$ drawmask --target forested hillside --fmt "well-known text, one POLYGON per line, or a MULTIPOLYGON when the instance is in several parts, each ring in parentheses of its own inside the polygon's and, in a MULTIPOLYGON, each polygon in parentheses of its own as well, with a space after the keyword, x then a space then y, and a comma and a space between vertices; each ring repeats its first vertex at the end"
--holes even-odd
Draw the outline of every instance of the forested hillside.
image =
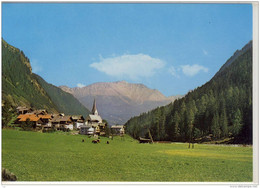
POLYGON ((73 95, 66 92, 65 92, 61 89, 60 88, 48 83, 38 75, 37 74, 33 74, 34 76, 40 84, 44 89, 57 108, 59 112, 62 112, 66 114, 79 114, 84 116, 85 117, 91 112, 79 102, 73 95))
POLYGON ((147 135, 147 128, 149 128, 154 140, 188 141, 205 136, 212 135, 213 140, 214 139, 232 138, 234 143, 252 143, 252 42, 249 42, 243 49, 233 54, 237 57, 232 57, 227 61, 228 65, 224 64, 218 73, 208 82, 204 85, 188 93, 184 98, 177 100, 170 104, 164 107, 160 107, 136 117, 132 118, 125 124, 127 128, 127 132, 135 138, 147 135))
POLYGON ((22 105, 27 106, 38 108, 44 108, 52 112, 56 112, 57 110, 55 106, 48 96, 44 90, 34 77, 32 73, 32 70, 29 59, 25 56, 23 52, 16 48, 8 44, 2 39, 2 103, 6 103, 6 102, 10 103, 14 106, 22 105))
POLYGON ((3 124, 7 124, 11 119, 16 107, 19 106, 24 106, 31 107, 37 109, 45 109, 52 113, 59 112, 63 112, 69 114, 80 114, 85 115, 90 112, 83 106, 71 95, 54 86, 47 83, 37 75, 33 74, 29 59, 25 56, 23 52, 16 48, 10 45, 2 39, 2 119, 3 124))

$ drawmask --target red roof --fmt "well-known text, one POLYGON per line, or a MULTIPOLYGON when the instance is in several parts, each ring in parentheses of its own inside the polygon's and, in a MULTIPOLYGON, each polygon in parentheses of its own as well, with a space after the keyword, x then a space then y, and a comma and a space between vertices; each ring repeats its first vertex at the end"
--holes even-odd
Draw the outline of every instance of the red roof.
POLYGON ((20 118, 19 121, 22 122, 27 120, 28 119, 31 121, 37 121, 41 118, 38 117, 34 114, 22 114, 17 117, 20 118))

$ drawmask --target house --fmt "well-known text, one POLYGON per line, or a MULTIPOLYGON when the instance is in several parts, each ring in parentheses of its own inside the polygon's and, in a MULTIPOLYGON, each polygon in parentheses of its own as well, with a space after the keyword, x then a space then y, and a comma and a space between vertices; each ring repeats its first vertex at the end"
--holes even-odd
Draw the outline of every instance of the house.
POLYGON ((88 129, 87 132, 88 135, 93 135, 94 133, 94 127, 93 129, 92 127, 88 129))
POLYGON ((38 115, 47 115, 48 113, 48 111, 44 109, 38 109, 40 110, 35 110, 31 112, 30 113, 38 115))
POLYGON ((40 117, 42 121, 42 126, 45 127, 52 127, 51 121, 52 117, 52 115, 51 114, 48 114, 44 115, 38 115, 39 119, 40 117))
POLYGON ((52 127, 56 129, 60 127, 60 118, 58 114, 54 114, 53 116, 52 114, 52 119, 50 120, 52 127))
POLYGON ((63 126, 67 129, 73 130, 73 124, 66 124, 63 126))
POLYGON ((90 127, 85 126, 87 125, 82 125, 84 126, 80 126, 80 130, 79 133, 83 135, 87 135, 88 131, 88 130, 90 127))
POLYGON ((20 114, 17 118, 16 123, 20 124, 21 125, 23 123, 29 122, 33 124, 30 124, 34 127, 41 127, 42 123, 43 123, 41 118, 37 116, 34 114, 20 114))
POLYGON ((75 129, 80 129, 80 127, 84 125, 84 121, 85 121, 84 117, 81 115, 72 115, 71 118, 75 129))
POLYGON ((120 135, 121 136, 125 134, 124 125, 112 125, 110 129, 111 129, 111 133, 114 135, 120 135))
POLYGON ((80 127, 80 134, 85 135, 94 135, 95 133, 95 129, 94 128, 83 125, 83 126, 80 127))
POLYGON ((17 111, 20 115, 17 118, 15 122, 17 124, 22 124, 22 122, 32 122, 31 125, 41 127, 43 131, 44 130, 52 129, 63 130, 68 129, 72 130, 75 128, 73 127, 78 128, 82 126, 84 126, 84 117, 81 115, 76 115, 70 116, 63 114, 65 113, 53 114, 48 114, 47 110, 43 109, 35 110, 30 109, 32 108, 22 107, 17 107, 17 111))
POLYGON ((106 124, 102 122, 102 118, 101 117, 98 113, 98 111, 96 105, 96 101, 94 98, 93 106, 91 114, 88 115, 86 119, 85 126, 81 126, 80 134, 90 134, 105 135, 105 130, 106 124), (90 128, 93 128, 93 132, 92 129, 90 131, 86 131, 90 128))
POLYGON ((53 118, 51 119, 52 127, 58 130, 64 130, 64 128, 68 129, 73 130, 73 125, 72 121, 71 116, 66 115, 68 116, 66 116, 62 114, 57 114, 53 115, 53 118))
POLYGON ((18 114, 26 114, 27 113, 32 112, 32 108, 19 106, 16 108, 18 114))
POLYGON ((33 123, 30 125, 44 128, 51 128, 52 126, 51 121, 52 117, 53 116, 49 114, 43 115, 37 115, 33 113, 29 113, 25 114, 20 114, 17 118, 15 122, 16 124, 20 124, 21 126, 22 122, 29 122, 33 123))

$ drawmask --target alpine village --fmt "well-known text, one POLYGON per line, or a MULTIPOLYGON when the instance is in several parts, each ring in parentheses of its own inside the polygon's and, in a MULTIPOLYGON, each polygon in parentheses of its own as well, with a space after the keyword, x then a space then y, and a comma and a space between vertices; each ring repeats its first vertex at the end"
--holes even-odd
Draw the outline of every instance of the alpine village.
POLYGON ((107 123, 103 122, 101 117, 98 112, 96 105, 96 101, 94 99, 93 107, 91 113, 87 116, 86 120, 82 115, 65 115, 64 113, 54 114, 48 114, 47 110, 45 109, 38 110, 34 110, 30 107, 23 107, 19 106, 16 108, 18 116, 14 123, 18 126, 25 130, 25 129, 29 130, 32 129, 44 132, 52 132, 58 130, 67 132, 73 130, 79 130, 79 134, 85 135, 100 136, 106 136, 108 128, 112 134, 123 136, 124 134, 124 125, 112 125, 109 129, 107 123))
MULTIPOLYGON (((252 40, 241 49, 236 51, 223 65, 211 80, 182 96, 176 98, 166 104, 147 109, 132 115, 127 121, 112 121, 112 115, 107 116, 108 121, 101 115, 111 112, 120 107, 115 100, 105 108, 100 95, 92 95, 87 102, 93 104, 90 112, 77 96, 47 82, 38 75, 32 72, 30 61, 26 56, 23 51, 9 44, 2 38, 2 181, 9 181, 159 181, 182 182, 187 181, 196 182, 219 181, 230 182, 234 181, 251 182, 252 178, 252 84, 252 40)), ((137 86, 150 91, 146 86, 137 86)), ((124 82, 119 84, 129 84, 124 82)))

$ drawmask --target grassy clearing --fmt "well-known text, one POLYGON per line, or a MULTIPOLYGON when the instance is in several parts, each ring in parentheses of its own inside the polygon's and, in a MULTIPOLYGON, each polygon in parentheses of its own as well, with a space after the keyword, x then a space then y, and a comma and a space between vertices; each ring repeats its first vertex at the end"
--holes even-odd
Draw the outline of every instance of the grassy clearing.
POLYGON ((2 166, 12 172, 18 177, 18 181, 145 181, 190 182, 228 182, 232 181, 247 182, 252 182, 252 147, 242 147, 207 145, 195 145, 195 149, 188 149, 188 144, 172 143, 174 144, 140 144, 128 136, 126 136, 123 141, 120 137, 114 137, 114 140, 101 137, 101 144, 92 144, 91 139, 81 135, 68 135, 48 133, 42 133, 11 130, 2 130, 2 166), (105 144, 108 139, 111 144, 105 144), (84 138, 86 142, 80 142, 84 138))

